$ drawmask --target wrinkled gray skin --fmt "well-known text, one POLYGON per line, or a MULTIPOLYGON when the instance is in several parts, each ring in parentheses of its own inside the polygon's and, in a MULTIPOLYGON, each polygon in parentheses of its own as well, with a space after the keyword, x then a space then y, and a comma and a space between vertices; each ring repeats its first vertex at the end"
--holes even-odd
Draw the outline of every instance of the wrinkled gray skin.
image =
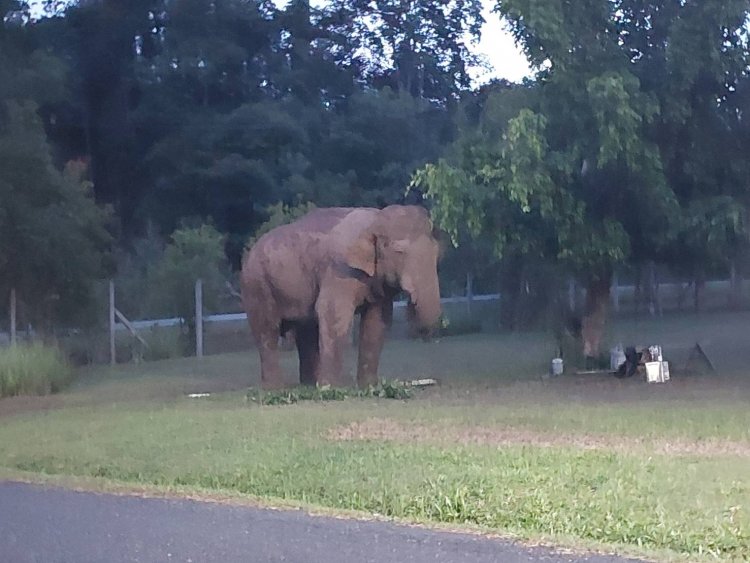
POLYGON ((363 386, 376 383, 379 358, 392 316, 393 298, 401 289, 410 296, 410 319, 425 331, 437 325, 441 311, 437 272, 439 248, 427 210, 416 206, 391 206, 381 210, 370 208, 326 208, 314 210, 293 223, 275 228, 260 238, 244 258, 241 281, 243 302, 260 355, 263 388, 278 388, 284 385, 279 361, 278 340, 281 333, 290 329, 295 331, 301 383, 341 386, 352 384, 343 373, 342 360, 355 313, 361 314, 357 384, 363 386))

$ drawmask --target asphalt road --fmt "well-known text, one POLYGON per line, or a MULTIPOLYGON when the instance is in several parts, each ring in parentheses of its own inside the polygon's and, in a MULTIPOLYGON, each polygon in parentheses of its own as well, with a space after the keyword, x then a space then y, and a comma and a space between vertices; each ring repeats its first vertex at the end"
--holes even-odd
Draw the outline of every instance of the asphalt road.
POLYGON ((556 562, 585 561, 600 563, 622 562, 627 560, 608 556, 577 556, 557 554, 548 549, 529 548, 509 542, 468 535, 434 531, 382 522, 365 522, 308 515, 301 511, 272 510, 187 500, 172 500, 77 492, 10 482, 0 482, 0 563, 82 563, 159 562, 204 563, 260 562, 329 563, 387 562, 401 563, 556 562))

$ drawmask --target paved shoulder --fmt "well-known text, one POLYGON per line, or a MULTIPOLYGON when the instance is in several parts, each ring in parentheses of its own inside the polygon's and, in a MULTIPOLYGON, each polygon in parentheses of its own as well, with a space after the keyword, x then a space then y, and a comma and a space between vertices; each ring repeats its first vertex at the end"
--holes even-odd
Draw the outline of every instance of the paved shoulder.
POLYGON ((261 562, 327 563, 388 562, 409 563, 444 562, 457 563, 538 561, 543 562, 588 561, 595 563, 612 563, 626 560, 605 556, 578 557, 558 554, 546 549, 530 549, 513 543, 468 535, 440 532, 380 522, 364 522, 306 515, 300 511, 280 511, 183 500, 154 499, 79 492, 7 482, 0 484, 0 563, 184 562, 202 563, 261 562))

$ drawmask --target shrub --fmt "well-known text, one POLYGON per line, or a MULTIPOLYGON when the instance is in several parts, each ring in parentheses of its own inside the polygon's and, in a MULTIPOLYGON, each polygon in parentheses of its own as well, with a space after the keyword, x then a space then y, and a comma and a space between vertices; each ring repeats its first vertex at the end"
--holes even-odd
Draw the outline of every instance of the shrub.
POLYGON ((180 332, 178 328, 167 328, 153 327, 150 331, 141 334, 148 344, 148 348, 143 350, 143 359, 147 361, 163 360, 183 357, 185 353, 182 339, 180 337, 180 332))
POLYGON ((0 350, 0 397, 20 395, 41 395, 58 392, 71 381, 73 374, 72 368, 57 348, 36 344, 25 344, 11 347, 0 350))
POLYGON ((171 236, 171 241, 164 251, 164 257, 152 273, 155 286, 159 290, 153 295, 159 298, 165 307, 165 312, 170 312, 181 318, 185 323, 187 329, 185 346, 191 351, 195 341, 195 308, 194 291, 196 279, 201 279, 203 283, 204 310, 212 310, 226 280, 225 276, 226 260, 224 252, 224 236, 211 225, 203 225, 195 228, 186 227, 174 231, 171 236))

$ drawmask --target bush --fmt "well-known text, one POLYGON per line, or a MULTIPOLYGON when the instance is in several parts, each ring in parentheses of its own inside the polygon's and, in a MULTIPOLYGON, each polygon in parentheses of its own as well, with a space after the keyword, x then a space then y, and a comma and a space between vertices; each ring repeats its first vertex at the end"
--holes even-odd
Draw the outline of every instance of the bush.
POLYGON ((195 307, 194 292, 196 279, 201 279, 203 283, 204 310, 213 310, 226 280, 226 258, 224 252, 224 236, 209 224, 194 228, 182 228, 172 232, 171 241, 164 251, 164 257, 152 273, 154 286, 159 289, 155 294, 165 307, 165 313, 177 315, 186 323, 187 332, 184 337, 186 348, 192 351, 195 340, 195 307))
POLYGON ((62 354, 57 348, 36 344, 13 346, 0 350, 0 397, 23 395, 43 395, 58 392, 72 380, 73 372, 71 367, 62 354))
POLYGON ((167 328, 154 327, 146 333, 141 334, 148 344, 148 348, 143 351, 143 359, 147 361, 152 361, 179 358, 186 355, 183 344, 183 339, 180 338, 180 329, 173 327, 167 328))

